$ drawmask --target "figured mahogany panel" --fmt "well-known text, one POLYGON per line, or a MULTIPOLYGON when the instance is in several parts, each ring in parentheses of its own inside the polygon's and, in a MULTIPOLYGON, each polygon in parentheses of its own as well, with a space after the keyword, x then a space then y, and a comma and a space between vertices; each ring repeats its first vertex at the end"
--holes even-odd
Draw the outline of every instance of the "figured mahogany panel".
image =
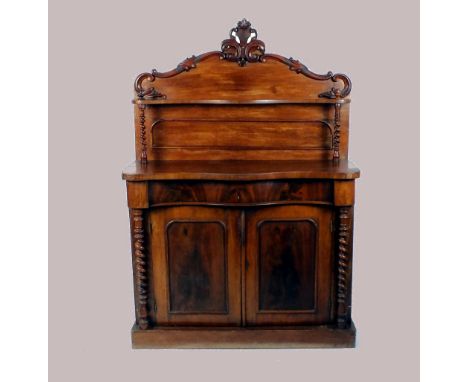
POLYGON ((158 77, 149 75, 141 82, 141 86, 148 89, 154 87, 159 93, 164 95, 164 99, 181 101, 186 100, 219 100, 240 101, 263 100, 289 100, 293 101, 315 99, 321 94, 328 91, 334 87, 343 87, 342 83, 338 86, 331 78, 322 80, 312 80, 294 69, 295 63, 285 58, 272 55, 266 55, 263 62, 248 64, 242 67, 235 63, 220 59, 220 52, 210 52, 186 71, 182 71, 178 74, 170 77, 158 77))
POLYGON ((296 103, 298 104, 285 103, 231 104, 199 104, 165 105, 146 105, 146 117, 149 127, 160 119, 181 119, 186 120, 190 119, 197 120, 215 119, 219 120, 232 121, 246 120, 257 121, 327 121, 332 122, 334 118, 333 105, 296 103))
POLYGON ((235 149, 293 149, 297 148, 330 150, 332 146, 332 134, 330 125, 323 121, 257 121, 249 120, 245 118, 235 121, 228 121, 220 119, 172 119, 168 120, 162 119, 155 122, 152 127, 152 148, 178 148, 186 147, 235 149))
POLYGON ((252 182, 212 182, 180 181, 150 182, 149 187, 149 205, 154 206, 168 204, 192 204, 203 203, 224 205, 229 204, 239 205, 246 204, 254 204, 297 203, 316 203, 331 204, 333 200, 333 183, 329 181, 274 181, 252 182))
POLYGON ((332 150, 302 149, 266 148, 249 148, 237 149, 233 148, 177 147, 172 148, 156 148, 152 150, 154 155, 155 159, 162 161, 176 161, 180 160, 199 161, 209 160, 218 161, 224 161, 243 160, 247 161, 274 160, 330 160, 333 154, 332 150))
POLYGON ((263 325, 302 325, 331 323, 333 318, 332 295, 332 262, 333 242, 331 230, 332 210, 328 207, 288 205, 254 209, 246 212, 246 263, 245 288, 246 324, 250 326, 263 325))
POLYGON ((167 233, 169 280, 170 312, 190 313, 227 312, 227 278, 226 259, 227 255, 225 238, 226 234, 224 225, 220 222, 173 221, 167 228, 167 233))
MULTIPOLYGON (((340 109, 340 117, 339 134, 336 134, 335 121, 335 111, 333 105, 313 104, 270 104, 248 105, 193 105, 156 105, 144 106, 145 117, 143 125, 139 116, 136 122, 136 147, 137 157, 152 160, 261 160, 326 160, 332 159, 335 152, 339 152, 340 158, 347 158, 348 126, 348 118, 349 104, 343 104, 340 109)), ((141 113, 141 109, 136 106, 136 114, 141 113)))
POLYGON ((150 210, 152 273, 155 301, 155 321, 158 326, 183 325, 208 325, 237 326, 241 324, 241 297, 240 293, 241 277, 241 249, 239 225, 241 212, 237 210, 194 206, 186 207, 185 206, 160 208, 150 210))
POLYGON ((264 220, 258 224, 259 248, 258 260, 259 276, 259 309, 263 311, 274 310, 313 310, 315 306, 316 256, 317 234, 316 223, 312 220, 283 221, 279 220, 264 220))

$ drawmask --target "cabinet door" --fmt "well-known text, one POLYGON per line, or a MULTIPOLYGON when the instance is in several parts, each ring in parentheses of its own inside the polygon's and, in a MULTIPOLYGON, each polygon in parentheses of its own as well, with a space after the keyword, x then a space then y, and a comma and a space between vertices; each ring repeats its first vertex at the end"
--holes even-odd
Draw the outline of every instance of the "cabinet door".
POLYGON ((290 205, 258 209, 246 214, 246 291, 246 325, 289 325, 317 324, 330 322, 331 316, 330 300, 332 283, 332 262, 331 210, 327 207, 295 206, 290 205))
POLYGON ((206 325, 210 324, 225 325, 240 325, 241 317, 241 284, 239 230, 239 222, 240 212, 207 207, 174 207, 154 210, 151 214, 151 233, 153 264, 153 278, 156 312, 156 325, 206 325))

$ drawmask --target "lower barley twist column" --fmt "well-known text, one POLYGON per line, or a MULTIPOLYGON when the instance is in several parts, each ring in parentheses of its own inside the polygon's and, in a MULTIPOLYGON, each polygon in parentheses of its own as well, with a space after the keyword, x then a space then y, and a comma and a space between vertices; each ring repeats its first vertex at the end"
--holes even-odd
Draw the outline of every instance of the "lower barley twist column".
POLYGON ((149 325, 148 314, 148 288, 147 261, 145 251, 145 239, 144 216, 143 210, 139 209, 133 209, 133 227, 134 251, 135 273, 135 282, 137 305, 137 323, 140 329, 148 329, 149 325))
POLYGON ((340 207, 338 211, 339 222, 338 229, 338 248, 337 271, 337 326, 340 328, 346 328, 349 324, 350 319, 349 314, 349 309, 348 305, 349 301, 349 286, 350 254, 351 217, 351 207, 340 207))

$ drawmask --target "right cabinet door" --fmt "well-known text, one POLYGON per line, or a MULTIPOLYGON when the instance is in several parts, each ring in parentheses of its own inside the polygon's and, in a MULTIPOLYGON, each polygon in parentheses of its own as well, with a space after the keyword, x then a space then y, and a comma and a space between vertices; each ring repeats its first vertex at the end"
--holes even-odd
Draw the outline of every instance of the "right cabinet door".
POLYGON ((263 208, 246 212, 246 219, 245 306, 245 319, 247 325, 293 325, 323 324, 331 322, 332 254, 332 209, 327 207, 303 206, 289 205, 263 208))

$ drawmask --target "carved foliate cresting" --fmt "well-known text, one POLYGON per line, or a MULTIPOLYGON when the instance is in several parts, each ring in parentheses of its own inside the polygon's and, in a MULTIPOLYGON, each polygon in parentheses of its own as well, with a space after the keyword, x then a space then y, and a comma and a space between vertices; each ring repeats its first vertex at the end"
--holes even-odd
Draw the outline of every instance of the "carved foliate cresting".
POLYGON ((211 51, 195 56, 188 57, 175 68, 166 72, 160 72, 154 69, 150 72, 140 74, 135 80, 134 87, 137 98, 141 100, 146 100, 159 99, 163 100, 168 97, 156 89, 155 85, 158 80, 173 77, 185 72, 188 72, 196 69, 199 63, 212 57, 219 57, 220 59, 236 63, 240 66, 244 66, 248 63, 265 62, 272 60, 277 61, 287 66, 291 71, 317 81, 326 81, 330 80, 333 82, 342 83, 342 87, 332 87, 328 90, 318 94, 318 98, 341 99, 347 97, 351 91, 351 81, 346 75, 329 72, 325 74, 317 74, 309 70, 306 66, 296 59, 291 58, 287 58, 281 55, 269 53, 265 53, 265 45, 263 41, 257 39, 257 30, 251 27, 251 23, 245 19, 237 23, 236 27, 231 29, 229 36, 231 37, 221 42, 221 51, 211 51))
POLYGON ((265 45, 263 41, 257 39, 257 31, 253 28, 251 28, 251 23, 244 18, 244 19, 238 22, 236 27, 231 29, 230 34, 230 38, 223 41, 221 46, 222 58, 229 61, 238 62, 240 66, 244 66, 248 62, 262 62, 265 51, 265 45))

